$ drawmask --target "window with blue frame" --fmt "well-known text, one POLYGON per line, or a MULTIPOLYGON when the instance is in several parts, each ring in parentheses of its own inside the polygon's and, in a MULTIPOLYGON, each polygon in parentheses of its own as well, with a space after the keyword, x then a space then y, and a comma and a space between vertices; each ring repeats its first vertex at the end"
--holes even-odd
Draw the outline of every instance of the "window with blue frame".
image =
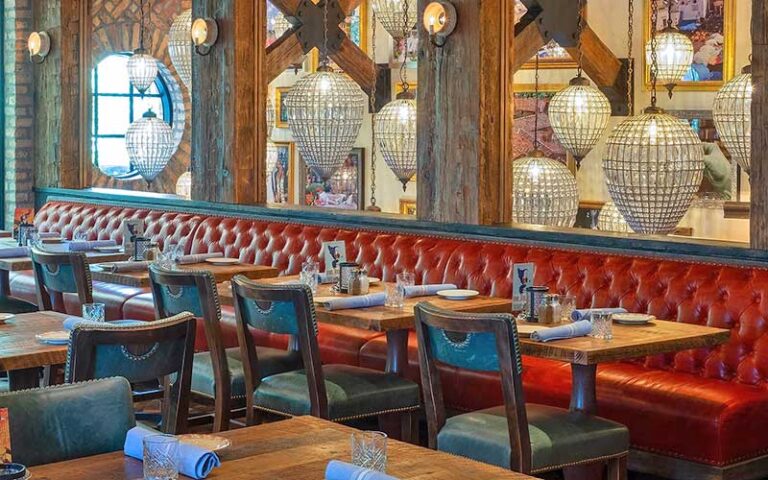
POLYGON ((172 125, 172 112, 171 97, 167 86, 159 74, 154 84, 142 95, 128 81, 127 63, 130 54, 117 53, 107 56, 98 63, 92 74, 92 129, 91 136, 92 162, 105 174, 119 178, 129 178, 136 175, 135 170, 131 164, 125 144, 125 135, 131 123, 140 118, 150 108, 168 124, 172 125))

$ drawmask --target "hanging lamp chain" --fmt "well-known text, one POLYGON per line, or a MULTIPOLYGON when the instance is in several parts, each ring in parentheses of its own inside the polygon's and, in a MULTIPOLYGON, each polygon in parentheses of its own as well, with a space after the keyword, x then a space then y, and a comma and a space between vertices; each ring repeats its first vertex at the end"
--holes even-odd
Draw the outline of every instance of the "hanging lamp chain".
POLYGON ((325 0, 323 6, 323 41, 322 56, 321 64, 324 68, 328 66, 328 4, 330 0, 325 0))
POLYGON ((146 0, 140 0, 140 20, 139 43, 139 50, 144 50, 145 21, 145 16, 146 0))
POLYGON ((583 48, 582 39, 584 27, 585 26, 584 17, 585 0, 579 0, 578 4, 577 27, 577 50, 578 54, 577 63, 577 77, 582 77, 583 61, 583 48))
POLYGON ((628 116, 632 115, 634 110, 632 90, 633 90, 634 70, 633 47, 634 23, 634 0, 629 0, 628 5, 628 25, 627 54, 628 69, 627 72, 627 96, 628 116))
POLYGON ((540 146, 538 138, 539 114, 539 102, 540 98, 539 89, 539 57, 538 52, 535 57, 535 101, 534 124, 534 135, 533 144, 534 150, 538 150, 540 146))
POLYGON ((667 0, 667 8, 668 6, 667 13, 668 13, 667 20, 667 27, 669 28, 673 28, 673 26, 672 13, 674 0, 667 0))
POLYGON ((655 109, 657 101, 658 60, 657 51, 658 16, 658 0, 652 0, 651 18, 652 28, 653 28, 651 42, 651 70, 650 74, 651 78, 651 107, 655 109))
MULTIPOLYGON (((376 119, 376 96, 378 75, 374 75, 369 98, 369 103, 371 114, 371 188, 370 205, 367 210, 380 211, 380 209, 377 205, 376 192, 376 177, 377 143, 375 123, 376 119)), ((372 47, 371 49, 372 61, 376 66, 376 44, 377 38, 376 34, 377 26, 376 10, 374 9, 372 13, 372 31, 371 38, 372 47)))
POLYGON ((402 56, 403 60, 400 67, 400 77, 403 93, 408 93, 409 89, 407 74, 408 38, 410 34, 409 17, 409 0, 402 0, 403 4, 403 25, 402 48, 402 56))

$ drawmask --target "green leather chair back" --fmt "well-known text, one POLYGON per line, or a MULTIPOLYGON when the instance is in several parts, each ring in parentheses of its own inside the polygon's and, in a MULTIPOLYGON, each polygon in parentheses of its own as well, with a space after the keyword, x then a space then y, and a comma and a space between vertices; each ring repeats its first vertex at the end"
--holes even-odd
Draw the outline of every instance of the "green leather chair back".
POLYGON ((278 285, 254 283, 249 291, 250 295, 244 294, 245 289, 237 286, 233 281, 233 292, 238 309, 238 314, 247 325, 255 329, 277 334, 300 335, 302 323, 308 324, 311 332, 317 333, 317 327, 314 309, 311 299, 311 294, 306 286, 297 284, 278 285), (310 298, 307 303, 306 298, 310 298))
POLYGON ((65 314, 63 299, 63 294, 76 294, 81 304, 93 302, 92 293, 92 282, 85 253, 51 253, 33 249, 31 256, 35 277, 39 310, 54 310, 65 314))
POLYGON ((109 378, 101 380, 0 394, 0 408, 7 408, 9 412, 10 433, 13 461, 24 464, 28 467, 121 450, 128 430, 135 426, 134 411, 130 384, 124 378, 109 378))

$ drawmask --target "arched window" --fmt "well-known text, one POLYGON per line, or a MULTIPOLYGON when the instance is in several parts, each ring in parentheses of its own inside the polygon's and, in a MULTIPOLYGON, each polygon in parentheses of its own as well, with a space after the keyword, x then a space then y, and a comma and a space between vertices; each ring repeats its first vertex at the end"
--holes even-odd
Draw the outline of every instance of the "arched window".
POLYGON ((125 135, 132 122, 140 117, 150 108, 169 125, 173 126, 173 108, 168 87, 160 75, 143 96, 128 82, 127 63, 130 54, 110 54, 98 63, 92 74, 92 133, 91 137, 92 161, 101 171, 108 175, 125 179, 133 177, 136 173, 129 159, 125 144, 125 135))

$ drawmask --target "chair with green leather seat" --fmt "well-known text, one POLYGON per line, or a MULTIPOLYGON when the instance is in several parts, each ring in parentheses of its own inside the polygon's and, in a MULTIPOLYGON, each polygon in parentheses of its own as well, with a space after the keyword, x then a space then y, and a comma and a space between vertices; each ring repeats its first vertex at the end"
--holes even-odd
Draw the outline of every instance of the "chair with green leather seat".
POLYGON ((311 290, 307 286, 298 284, 272 285, 255 283, 241 276, 233 278, 232 286, 236 312, 238 337, 245 371, 247 397, 247 421, 249 425, 256 422, 256 410, 285 416, 310 415, 337 422, 363 418, 400 417, 402 440, 409 441, 412 431, 413 413, 420 408, 419 388, 416 384, 393 374, 347 365, 321 365, 317 337, 317 325, 311 290), (262 363, 248 328, 293 336, 296 340, 303 360, 303 369, 269 376, 263 375, 262 363))
MULTIPOLYGON (((202 319, 209 351, 194 354, 191 390, 196 399, 214 403, 214 419, 213 432, 229 429, 230 419, 236 409, 242 409, 245 405, 245 380, 239 347, 225 349, 221 331, 221 311, 219 297, 214 277, 209 271, 170 271, 154 265, 150 267, 150 278, 157 318, 163 318, 186 311, 193 313, 196 317, 202 319)), ((295 349, 283 350, 257 346, 258 355, 262 362, 262 372, 265 376, 301 368, 301 356, 295 349)))
POLYGON ((24 464, 28 467, 67 460, 121 450, 128 430, 135 426, 135 420, 130 385, 124 378, 107 378, 100 380, 55 386, 0 394, 0 408, 8 408, 13 461, 24 464))
POLYGON ((547 406, 525 403, 521 381, 522 361, 515 322, 510 314, 482 314, 460 313, 440 309, 423 301, 416 306, 416 329, 418 337, 421 374, 428 424, 430 448, 470 458, 528 474, 539 474, 582 464, 607 463, 609 480, 626 479, 626 462, 629 445, 629 435, 626 426, 599 417, 547 406), (469 370, 500 373, 504 402, 501 406, 447 418, 437 364, 469 370))
POLYGON ((162 403, 161 426, 163 432, 177 434, 186 432, 190 395, 190 388, 196 326, 194 317, 189 311, 169 318, 134 326, 82 323, 71 332, 66 367, 67 382, 75 382, 115 376, 124 377, 133 385, 158 381, 166 387, 162 403))
POLYGON ((38 305, 39 309, 49 311, 51 310, 66 314, 63 298, 64 293, 76 294, 81 305, 87 303, 93 303, 92 283, 86 255, 82 253, 54 253, 33 249, 31 255, 35 277, 38 305))

